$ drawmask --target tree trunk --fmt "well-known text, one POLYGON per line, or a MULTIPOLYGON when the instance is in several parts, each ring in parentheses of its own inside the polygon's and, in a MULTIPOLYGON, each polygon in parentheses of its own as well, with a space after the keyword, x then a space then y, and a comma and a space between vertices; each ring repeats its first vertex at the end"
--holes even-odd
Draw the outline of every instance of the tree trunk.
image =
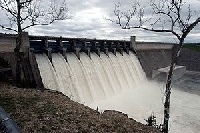
POLYGON ((22 41, 22 36, 21 21, 21 11, 20 13, 21 9, 20 0, 16 0, 17 4, 17 20, 18 30, 18 34, 16 46, 15 50, 16 64, 16 85, 19 86, 21 81, 21 56, 20 49, 22 41))
MULTIPOLYGON (((21 65, 20 64, 21 64, 21 55, 20 55, 20 51, 17 48, 15 49, 15 60, 16 60, 16 84, 18 86, 20 85, 20 81, 21 81, 21 65)), ((17 42, 18 43, 18 42, 17 42)), ((17 45, 18 45, 18 44, 17 45)))
POLYGON ((184 41, 184 39, 181 39, 179 43, 179 45, 178 49, 175 49, 175 54, 172 54, 172 59, 169 72, 168 74, 166 86, 165 95, 164 110, 164 120, 163 125, 162 132, 167 133, 168 133, 169 127, 169 122, 168 124, 170 116, 169 114, 170 112, 170 102, 171 86, 172 80, 174 68, 175 68, 179 55, 184 41))

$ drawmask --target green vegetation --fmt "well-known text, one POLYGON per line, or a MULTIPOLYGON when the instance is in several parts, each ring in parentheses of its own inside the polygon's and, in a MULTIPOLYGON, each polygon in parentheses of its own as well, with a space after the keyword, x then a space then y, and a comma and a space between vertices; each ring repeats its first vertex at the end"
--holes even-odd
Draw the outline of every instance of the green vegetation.
POLYGON ((184 48, 187 48, 195 51, 200 52, 200 45, 188 44, 183 45, 184 48))

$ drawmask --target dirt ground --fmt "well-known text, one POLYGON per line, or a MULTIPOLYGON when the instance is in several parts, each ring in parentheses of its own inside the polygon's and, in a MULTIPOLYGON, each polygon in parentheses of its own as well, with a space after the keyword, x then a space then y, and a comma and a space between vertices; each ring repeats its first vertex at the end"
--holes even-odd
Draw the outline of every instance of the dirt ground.
POLYGON ((99 113, 99 112, 76 102, 71 101, 69 98, 60 93, 48 90, 42 91, 34 89, 17 88, 13 86, 4 83, 0 83, 0 105, 9 113, 11 117, 18 125, 24 133, 60 133, 100 133, 141 133, 159 133, 158 129, 139 123, 132 119, 127 117, 127 115, 120 112, 114 111, 104 111, 103 113, 99 113))

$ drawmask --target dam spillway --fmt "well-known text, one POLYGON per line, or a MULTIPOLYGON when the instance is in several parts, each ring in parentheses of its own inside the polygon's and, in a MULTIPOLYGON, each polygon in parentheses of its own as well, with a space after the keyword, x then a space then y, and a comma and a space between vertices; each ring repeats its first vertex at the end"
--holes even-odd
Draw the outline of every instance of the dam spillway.
MULTIPOLYGON (((103 40, 80 38, 72 38, 50 37, 29 36, 29 52, 28 58, 29 58, 32 69, 38 71, 39 74, 35 74, 33 73, 36 84, 42 82, 41 86, 47 89, 55 90, 61 92, 73 100, 78 102, 87 104, 98 101, 103 100, 118 94, 124 90, 128 90, 136 88, 138 85, 146 79, 146 77, 136 55, 134 48, 133 49, 134 42, 129 41, 117 40, 103 40)), ((23 47, 26 48, 26 45, 23 47)))
POLYGON ((75 101, 88 104, 96 101, 103 100, 107 98, 115 95, 119 93, 125 89, 129 90, 135 88, 146 79, 145 75, 137 58, 134 53, 130 52, 129 54, 125 53, 121 54, 117 51, 115 56, 112 52, 108 52, 108 55, 102 52, 101 51, 100 56, 93 52, 90 53, 90 56, 83 52, 80 52, 80 59, 73 53, 67 53, 67 61, 60 53, 52 53, 52 61, 50 61, 48 57, 44 54, 36 54, 36 61, 37 61, 43 83, 45 88, 58 91, 62 93, 70 98, 75 101))

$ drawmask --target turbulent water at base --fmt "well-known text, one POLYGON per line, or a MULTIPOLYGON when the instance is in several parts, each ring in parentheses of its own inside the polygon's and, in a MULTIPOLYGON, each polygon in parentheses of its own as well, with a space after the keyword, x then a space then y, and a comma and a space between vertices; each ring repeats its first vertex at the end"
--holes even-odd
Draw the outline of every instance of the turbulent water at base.
MULTIPOLYGON (((163 113, 164 85, 148 81, 136 56, 132 53, 129 54, 123 53, 123 56, 117 52, 116 56, 110 52, 108 57, 105 53, 100 53, 100 57, 93 52, 90 57, 84 53, 80 53, 80 60, 72 53, 67 53, 67 62, 61 54, 52 54, 52 62, 49 61, 46 55, 40 54, 36 54, 36 58, 42 79, 45 88, 56 90, 61 92, 73 100, 84 104, 95 109, 98 107, 99 111, 107 110, 108 109, 120 111, 128 114, 128 116, 133 118, 138 121, 145 123, 145 119, 153 113, 157 119, 157 124, 161 124, 163 121, 163 113)), ((173 88, 172 87, 170 121, 170 133, 196 133, 200 131, 200 96, 198 95, 180 91, 173 88)))

